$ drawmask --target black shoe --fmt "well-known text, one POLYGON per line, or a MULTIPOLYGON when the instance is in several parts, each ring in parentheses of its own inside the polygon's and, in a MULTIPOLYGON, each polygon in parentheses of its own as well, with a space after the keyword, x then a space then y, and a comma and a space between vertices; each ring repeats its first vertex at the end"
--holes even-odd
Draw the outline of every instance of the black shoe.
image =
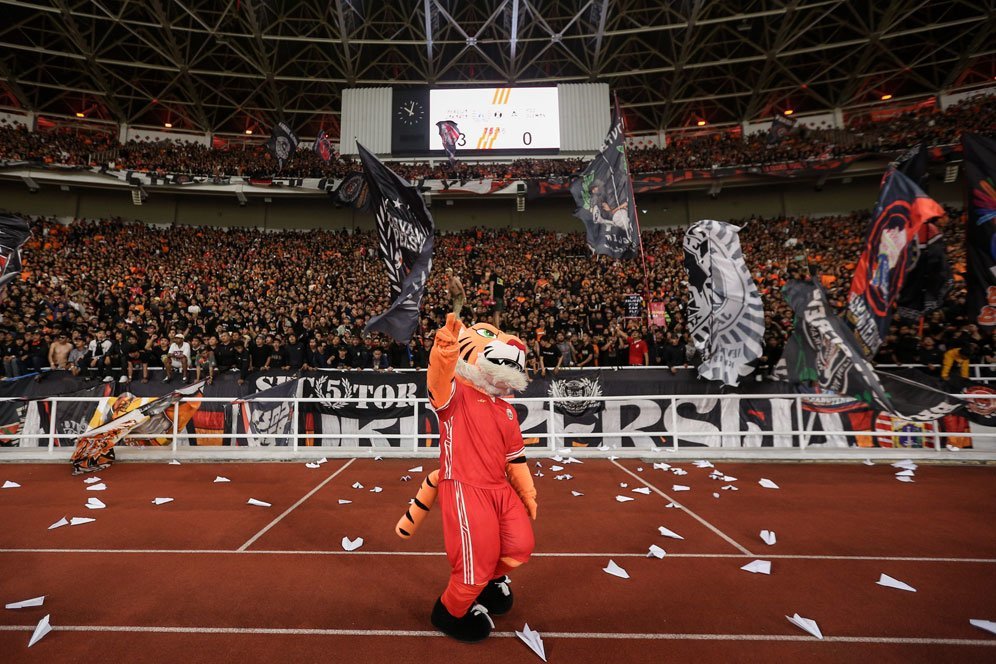
POLYGON ((465 642, 476 642, 487 638, 494 626, 486 608, 476 603, 462 618, 457 618, 451 615, 438 598, 431 615, 431 622, 439 630, 445 634, 457 640, 465 642))
POLYGON ((512 608, 513 602, 513 596, 510 587, 511 580, 506 575, 492 580, 484 588, 476 600, 476 602, 484 606, 491 615, 502 615, 508 612, 512 608))

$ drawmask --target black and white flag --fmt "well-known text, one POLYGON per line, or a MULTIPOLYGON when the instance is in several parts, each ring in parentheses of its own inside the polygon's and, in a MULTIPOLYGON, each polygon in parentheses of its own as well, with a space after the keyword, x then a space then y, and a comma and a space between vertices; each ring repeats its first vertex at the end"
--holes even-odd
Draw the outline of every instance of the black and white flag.
POLYGON ((295 152, 298 144, 298 139, 290 128, 285 123, 280 122, 273 129, 269 140, 266 145, 268 151, 277 160, 278 171, 283 169, 285 163, 291 159, 295 152))
POLYGON ((364 331, 381 331, 400 343, 408 343, 418 323, 419 308, 432 263, 434 225, 433 220, 418 190, 394 173, 361 145, 356 143, 368 185, 370 208, 375 212, 379 242, 379 252, 386 267, 392 302, 386 311, 370 319, 364 331))
POLYGON ((689 298, 688 315, 692 340, 702 354, 703 362, 698 368, 699 375, 705 379, 721 381, 727 385, 736 386, 741 378, 752 373, 751 363, 763 354, 764 318, 762 301, 744 260, 738 235, 740 228, 728 223, 702 219, 687 230, 684 237, 684 260, 688 278, 689 298))
POLYGON ((617 118, 599 152, 579 177, 571 183, 570 190, 577 206, 574 215, 585 223, 588 245, 593 252, 615 258, 630 259, 637 255, 639 239, 634 216, 635 208, 630 186, 629 173, 624 148, 625 137, 621 118, 617 118))
POLYGON ((21 248, 31 236, 30 224, 21 217, 6 215, 0 215, 0 301, 8 283, 17 278, 22 269, 21 256, 21 248))
POLYGON ((888 394, 858 345, 855 334, 831 309, 822 288, 811 282, 792 280, 782 290, 795 315, 795 327, 783 353, 790 382, 815 386, 819 391, 852 397, 872 406, 891 413, 895 411, 888 394))
POLYGON ((294 418, 298 415, 295 398, 301 395, 301 378, 295 378, 250 396, 240 402, 241 410, 240 430, 246 437, 249 446, 288 446, 293 445, 292 435, 294 418))

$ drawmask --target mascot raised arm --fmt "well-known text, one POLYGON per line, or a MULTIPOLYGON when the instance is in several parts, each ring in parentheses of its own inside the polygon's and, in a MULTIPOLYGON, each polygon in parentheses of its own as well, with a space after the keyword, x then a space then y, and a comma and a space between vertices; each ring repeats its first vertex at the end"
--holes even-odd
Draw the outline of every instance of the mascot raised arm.
POLYGON ((440 468, 430 473, 395 530, 403 538, 410 538, 437 499, 442 513, 445 546, 451 570, 448 584, 432 610, 431 621, 437 629, 460 641, 478 641, 488 637, 494 625, 489 615, 501 615, 512 608, 509 572, 528 560, 535 544, 530 520, 537 517, 536 493, 524 453, 524 445, 515 408, 501 398, 526 388, 525 343, 484 322, 466 328, 460 321, 458 303, 442 328, 436 332, 428 366, 427 383, 430 404, 438 416, 440 433, 440 468))

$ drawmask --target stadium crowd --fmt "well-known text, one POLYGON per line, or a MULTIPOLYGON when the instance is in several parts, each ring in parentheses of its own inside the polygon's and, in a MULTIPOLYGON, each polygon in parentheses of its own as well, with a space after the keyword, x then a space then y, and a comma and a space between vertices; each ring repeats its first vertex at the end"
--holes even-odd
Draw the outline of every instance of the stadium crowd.
MULTIPOLYGON (((700 130, 683 134, 671 133, 667 147, 634 147, 629 153, 633 173, 654 173, 690 168, 707 168, 725 166, 755 166, 792 161, 822 160, 869 151, 902 150, 923 142, 933 146, 957 143, 963 130, 993 135, 996 127, 996 95, 968 98, 942 111, 931 106, 877 119, 869 115, 853 118, 846 129, 800 127, 777 142, 769 142, 766 131, 743 136, 738 129, 731 131, 700 130)), ((233 176, 260 178, 276 175, 276 165, 261 142, 224 143, 210 147, 183 140, 131 141, 118 147, 107 133, 85 133, 65 126, 32 134, 21 126, 0 123, 0 161, 29 160, 52 164, 116 168, 161 174, 183 174, 208 177, 233 176)), ((521 179, 566 176, 581 171, 585 162, 580 159, 523 159, 508 163, 472 163, 463 160, 453 169, 446 162, 391 164, 399 174, 412 180, 449 178, 474 179, 521 179)), ((326 164, 311 150, 299 149, 278 174, 287 177, 341 178, 361 169, 355 160, 338 155, 326 164)))
MULTIPOLYGON (((378 368, 426 367, 432 332, 442 325, 451 305, 446 267, 460 277, 468 297, 464 317, 468 320, 494 320, 528 342, 530 371, 543 375, 567 366, 611 366, 645 364, 676 367, 695 364, 697 356, 688 336, 681 229, 644 231, 650 300, 664 305, 657 326, 650 327, 646 317, 627 318, 626 295, 646 292, 639 261, 621 262, 590 255, 582 231, 568 234, 534 230, 470 230, 438 235, 434 269, 423 305, 419 332, 407 347, 381 337, 360 334, 369 317, 388 306, 388 288, 374 233, 325 230, 275 233, 249 229, 220 229, 180 225, 162 228, 113 220, 77 220, 67 225, 41 217, 32 222, 33 238, 25 245, 22 277, 9 285, 0 309, 0 342, 5 376, 12 377, 50 367, 110 380, 118 378, 184 380, 213 377, 217 371, 239 370, 241 379, 259 369, 378 368)), ((842 311, 868 219, 863 213, 822 219, 786 218, 740 220, 743 251, 764 299, 766 324, 765 351, 758 374, 768 374, 780 355, 794 318, 780 291, 788 278, 818 272, 835 308, 842 311)), ((993 361, 993 338, 982 336, 964 317, 964 250, 960 212, 954 211, 940 224, 957 280, 943 307, 912 327, 898 322, 876 359, 884 363, 924 363, 939 373, 950 350, 971 356, 972 362, 993 361)))

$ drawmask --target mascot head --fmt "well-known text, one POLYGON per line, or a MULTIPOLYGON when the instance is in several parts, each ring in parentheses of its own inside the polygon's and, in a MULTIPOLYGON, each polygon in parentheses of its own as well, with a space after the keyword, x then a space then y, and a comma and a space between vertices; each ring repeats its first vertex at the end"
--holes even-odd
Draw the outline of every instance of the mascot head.
POLYGON ((490 396, 503 396, 525 389, 528 381, 525 369, 526 346, 519 338, 505 333, 493 326, 485 323, 479 323, 469 327, 463 327, 459 336, 459 360, 455 371, 459 380, 490 396))

